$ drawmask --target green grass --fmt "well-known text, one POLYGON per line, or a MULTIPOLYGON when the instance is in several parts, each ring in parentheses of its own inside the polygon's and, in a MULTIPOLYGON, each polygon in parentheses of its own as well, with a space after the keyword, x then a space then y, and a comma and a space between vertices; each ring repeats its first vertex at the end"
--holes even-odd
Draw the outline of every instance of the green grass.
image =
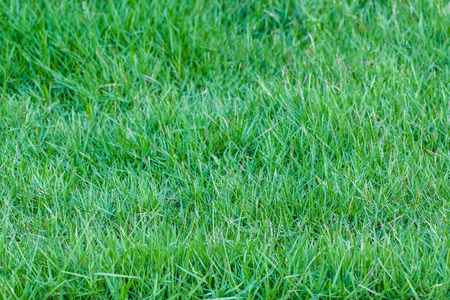
POLYGON ((320 299, 417 299, 450 297, 450 3, 443 0, 294 1, 270 0, 144 1, 8 0, 0 2, 0 294, 4 298, 98 298, 119 299, 131 298, 320 299))

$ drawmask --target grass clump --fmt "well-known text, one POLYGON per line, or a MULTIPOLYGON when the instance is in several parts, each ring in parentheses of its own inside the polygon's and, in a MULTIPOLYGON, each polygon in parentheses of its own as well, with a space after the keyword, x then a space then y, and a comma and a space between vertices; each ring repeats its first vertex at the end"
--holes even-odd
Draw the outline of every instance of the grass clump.
POLYGON ((143 1, 6 0, 0 3, 0 230, 0 293, 6 298, 224 298, 228 299, 329 298, 349 299, 450 298, 449 179, 450 7, 446 1, 325 1, 143 1))

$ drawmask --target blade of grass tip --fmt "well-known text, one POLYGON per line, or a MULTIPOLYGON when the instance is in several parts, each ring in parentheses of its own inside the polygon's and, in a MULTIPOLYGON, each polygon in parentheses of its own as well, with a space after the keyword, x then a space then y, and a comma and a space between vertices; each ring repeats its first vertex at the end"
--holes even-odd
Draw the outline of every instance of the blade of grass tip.
POLYGON ((176 264, 174 265, 176 266, 184 272, 201 281, 204 281, 204 279, 197 275, 187 270, 176 264))
POLYGON ((92 279, 90 277, 76 273, 64 271, 61 271, 61 273, 63 273, 75 276, 84 278, 88 279, 92 279))
POLYGON ((125 275, 109 273, 95 273, 92 275, 97 276, 104 276, 111 277, 124 278, 137 279, 141 279, 141 277, 133 276, 129 275, 125 275))
POLYGON ((357 285, 364 289, 377 296, 381 296, 382 295, 366 287, 361 284, 359 284, 357 285))
POLYGON ((47 293, 46 297, 51 297, 53 293, 65 283, 68 281, 66 280, 62 282, 52 289, 51 291, 47 293))
POLYGON ((78 246, 81 242, 82 241, 82 237, 86 234, 88 227, 91 221, 94 219, 95 215, 95 213, 87 223, 84 229, 79 238, 68 257, 67 256, 66 262, 63 267, 62 270, 63 272, 66 269, 69 263, 76 251, 78 246))
POLYGON ((403 273, 405 277, 405 278, 409 285, 413 293, 416 300, 419 300, 420 298, 417 293, 416 291, 409 280, 406 273, 403 270, 403 273))
MULTIPOLYGON (((14 298, 15 299, 19 299, 19 298, 16 294, 13 288, 8 282, 5 282, 5 283, 8 287, 10 290, 14 298)), ((6 295, 3 295, 5 300, 6 299, 8 299, 4 296, 6 295)))
POLYGON ((332 286, 334 286, 335 285, 338 278, 339 273, 344 261, 345 257, 346 256, 344 256, 341 261, 338 269, 336 272, 336 274, 333 281, 332 286))
POLYGON ((153 297, 156 297, 157 296, 158 278, 158 272, 156 272, 154 283, 153 292, 153 297))
POLYGON ((227 297, 215 298, 210 299, 212 300, 229 300, 240 299, 244 299, 244 297, 234 296, 232 297, 227 297))

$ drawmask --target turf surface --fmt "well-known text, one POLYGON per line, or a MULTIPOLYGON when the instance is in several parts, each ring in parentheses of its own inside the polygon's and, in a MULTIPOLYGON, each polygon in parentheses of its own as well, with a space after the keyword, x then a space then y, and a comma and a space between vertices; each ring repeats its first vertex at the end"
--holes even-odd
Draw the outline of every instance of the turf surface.
POLYGON ((450 4, 444 0, 352 1, 219 1, 145 1, 7 0, 0 2, 0 292, 4 298, 150 298, 223 298, 228 299, 335 298, 450 298, 449 176, 450 172, 450 4))

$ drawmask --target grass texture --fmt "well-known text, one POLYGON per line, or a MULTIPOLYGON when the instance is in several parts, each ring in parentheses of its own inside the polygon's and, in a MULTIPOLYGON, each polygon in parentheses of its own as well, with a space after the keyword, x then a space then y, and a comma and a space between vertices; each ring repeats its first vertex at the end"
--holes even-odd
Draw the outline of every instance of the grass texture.
POLYGON ((54 299, 369 299, 444 299, 450 297, 450 96, 450 3, 442 0, 369 0, 365 1, 297 0, 228 1, 224 0, 120 0, 88 1, 66 0, 5 0, 0 5, 0 294, 5 299, 49 298, 54 299))

